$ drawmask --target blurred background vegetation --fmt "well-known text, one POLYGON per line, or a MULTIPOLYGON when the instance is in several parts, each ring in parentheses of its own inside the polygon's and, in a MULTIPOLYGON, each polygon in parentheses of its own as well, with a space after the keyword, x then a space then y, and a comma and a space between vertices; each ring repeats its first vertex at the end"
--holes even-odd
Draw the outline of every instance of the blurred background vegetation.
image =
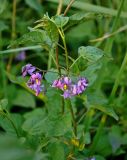
MULTIPOLYGON (((111 104, 119 117, 118 121, 111 118, 107 119, 104 129, 104 134, 98 139, 99 143, 96 147, 95 152, 107 159, 117 160, 115 159, 127 160, 127 94, 127 62, 125 62, 124 70, 120 74, 120 68, 126 53, 127 43, 127 0, 125 0, 122 12, 116 26, 113 28, 114 21, 118 11, 121 1, 119 0, 77 0, 72 6, 67 15, 70 16, 79 12, 88 13, 94 12, 98 14, 92 18, 87 18, 80 23, 66 30, 66 36, 67 46, 69 50, 69 55, 74 58, 78 57, 77 50, 79 46, 86 46, 90 45, 98 47, 107 52, 111 59, 103 70, 99 71, 97 76, 94 77, 96 80, 91 91, 94 95, 90 97, 96 103, 95 94, 99 101, 108 100, 116 79, 119 81, 116 91, 111 100, 111 104), (112 41, 111 49, 107 44, 110 38, 112 41)), ((36 21, 42 18, 46 12, 50 17, 56 14, 59 1, 55 0, 0 0, 0 72, 0 106, 7 106, 8 111, 12 113, 12 117, 18 116, 18 123, 22 124, 23 119, 22 116, 23 114, 33 110, 35 108, 43 108, 44 102, 37 98, 25 89, 24 85, 15 84, 15 80, 13 76, 21 76, 21 67, 27 63, 31 63, 36 66, 42 69, 47 69, 47 65, 48 53, 39 46, 34 43, 32 47, 29 43, 20 46, 16 46, 13 48, 8 48, 11 42, 29 31, 30 27, 34 27, 36 21), (25 51, 25 57, 23 60, 16 58, 22 51, 25 51)), ((0 138, 0 157, 5 156, 4 149, 8 151, 8 155, 16 156, 10 152, 8 148, 8 144, 12 144, 12 150, 18 152, 17 156, 19 156, 21 160, 29 159, 34 156, 36 157, 35 153, 26 153, 23 148, 12 139, 4 137, 5 138, 0 138), (24 154, 25 158, 20 155, 24 154), (20 149, 18 151, 15 146, 20 149), (4 143, 7 141, 8 139, 8 143, 4 143)), ((13 135, 13 131, 12 127, 8 127, 9 123, 5 122, 6 119, 0 118, 0 131, 1 135, 6 132, 9 134, 13 135)), ((101 117, 101 113, 99 111, 92 120, 91 133, 94 135, 101 117)), ((64 0, 62 11, 64 11, 69 1, 70 0, 64 0)), ((62 56, 60 56, 60 64, 64 66, 64 60, 62 56)), ((8 160, 8 156, 0 160, 8 160)), ((79 105, 82 105, 81 101, 79 105)), ((61 54, 62 50, 60 50, 61 54)))

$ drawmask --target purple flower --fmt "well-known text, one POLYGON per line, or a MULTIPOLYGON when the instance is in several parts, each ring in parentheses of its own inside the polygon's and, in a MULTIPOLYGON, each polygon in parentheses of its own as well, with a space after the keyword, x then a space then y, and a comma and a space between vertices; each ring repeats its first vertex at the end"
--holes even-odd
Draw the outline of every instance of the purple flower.
POLYGON ((81 77, 78 81, 76 85, 77 90, 77 94, 81 94, 84 90, 85 91, 88 85, 88 80, 85 78, 81 77))
POLYGON ((62 96, 65 98, 63 99, 70 98, 71 98, 72 94, 71 95, 71 90, 65 90, 62 96))
POLYGON ((42 79, 42 75, 39 73, 35 73, 34 75, 33 73, 27 83, 27 86, 36 92, 36 96, 38 96, 41 91, 42 91, 43 87, 41 84, 42 79))
POLYGON ((78 95, 79 93, 79 89, 77 85, 78 84, 74 84, 72 87, 72 94, 74 95, 78 95))
POLYGON ((77 83, 72 83, 71 79, 69 77, 65 76, 66 77, 62 76, 60 79, 56 80, 55 79, 52 85, 52 87, 58 88, 59 89, 63 91, 63 95, 62 95, 65 99, 68 98, 72 98, 70 97, 78 95, 82 93, 83 93, 83 90, 84 92, 87 86, 88 86, 88 82, 86 78, 81 77, 78 81, 77 83))
POLYGON ((60 79, 56 80, 55 79, 52 85, 52 87, 59 88, 60 89, 62 85, 60 79))
POLYGON ((31 65, 33 64, 28 64, 22 67, 22 75, 24 78, 27 74, 32 75, 33 73, 36 69, 37 68, 31 65))
POLYGON ((15 59, 19 61, 22 61, 26 59, 26 55, 25 51, 21 51, 18 55, 16 55, 15 59))
POLYGON ((71 79, 69 77, 65 77, 63 75, 60 79, 56 80, 55 79, 52 85, 52 87, 58 88, 64 91, 65 90, 67 90, 71 84, 71 79))

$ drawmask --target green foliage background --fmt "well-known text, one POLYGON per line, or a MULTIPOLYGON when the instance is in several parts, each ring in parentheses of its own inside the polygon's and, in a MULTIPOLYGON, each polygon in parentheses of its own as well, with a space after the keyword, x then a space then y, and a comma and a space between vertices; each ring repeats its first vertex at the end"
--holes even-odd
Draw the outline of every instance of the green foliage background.
MULTIPOLYGON (((0 81, 0 154, 1 160, 67 160, 75 159, 78 160, 89 160, 94 157, 98 160, 115 160, 119 159, 123 160, 127 160, 127 95, 126 91, 127 87, 127 53, 126 49, 127 39, 127 23, 127 0, 77 0, 72 6, 64 18, 63 15, 55 16, 58 8, 59 0, 15 0, 11 1, 5 0, 0 0, 0 81), (21 67, 26 64, 30 63, 44 70, 57 71, 57 68, 54 62, 55 53, 53 47, 59 45, 59 64, 63 67, 62 74, 66 73, 65 55, 63 50, 60 46, 62 43, 62 37, 60 39, 58 29, 62 28, 65 33, 65 38, 68 50, 69 62, 71 77, 75 80, 74 74, 87 77, 89 81, 89 86, 85 93, 80 96, 71 99, 71 101, 64 101, 60 95, 60 92, 50 87, 52 81, 58 77, 58 74, 51 72, 46 72, 44 79, 44 83, 47 87, 46 94, 41 94, 36 98, 34 94, 26 85, 25 80, 21 76, 21 67), (77 137, 74 135, 71 114, 69 110, 70 102, 74 111, 78 133, 77 137), (26 59, 23 61, 16 61, 15 57, 22 50, 26 50, 26 59), (64 104, 65 109, 64 114, 61 114, 61 106, 64 104)), ((64 0, 63 3, 62 13, 63 13, 70 0, 64 0)))

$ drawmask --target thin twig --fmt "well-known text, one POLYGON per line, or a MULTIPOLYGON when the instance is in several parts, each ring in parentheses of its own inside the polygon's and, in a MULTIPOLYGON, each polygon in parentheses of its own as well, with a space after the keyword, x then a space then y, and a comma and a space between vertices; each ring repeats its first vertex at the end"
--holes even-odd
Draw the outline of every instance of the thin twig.
POLYGON ((59 0, 59 4, 57 10, 57 15, 60 15, 62 11, 63 0, 59 0))
POLYGON ((12 31, 11 36, 13 40, 16 36, 16 3, 17 5, 16 0, 13 0, 13 6, 12 19, 12 31))
MULTIPOLYGON (((13 5, 12 18, 12 31, 11 36, 12 40, 15 39, 16 35, 16 7, 17 3, 16 0, 13 0, 13 5)), ((9 60, 7 66, 7 70, 9 73, 13 59, 13 55, 10 55, 9 60)))
POLYGON ((58 45, 56 48, 56 62, 58 71, 61 76, 61 72, 59 64, 59 58, 58 49, 58 45))
POLYGON ((111 33, 107 33, 103 36, 99 38, 91 40, 89 41, 91 42, 95 42, 102 41, 106 39, 116 35, 117 34, 126 30, 127 30, 127 25, 121 27, 116 31, 111 33))
POLYGON ((70 0, 70 2, 64 12, 64 17, 66 15, 71 6, 75 1, 76 0, 70 0))
POLYGON ((72 106, 71 102, 69 101, 68 100, 70 112, 72 117, 72 120, 74 131, 75 136, 77 137, 77 125, 74 112, 72 106))

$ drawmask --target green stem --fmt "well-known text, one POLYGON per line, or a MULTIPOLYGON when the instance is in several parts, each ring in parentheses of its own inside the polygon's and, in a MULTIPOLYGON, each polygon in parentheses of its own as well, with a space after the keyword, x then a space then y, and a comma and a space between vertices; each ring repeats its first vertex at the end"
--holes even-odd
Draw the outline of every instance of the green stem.
MULTIPOLYGON (((126 53, 120 69, 116 78, 112 91, 110 95, 109 101, 111 101, 113 97, 114 97, 118 87, 120 80, 120 78, 125 66, 126 66, 127 62, 127 53, 126 53)), ((97 132, 93 141, 93 143, 91 147, 91 152, 94 152, 94 150, 98 142, 100 136, 102 132, 104 125, 104 124, 106 121, 107 116, 104 114, 102 117, 99 127, 98 131, 97 132)))
MULTIPOLYGON (((17 3, 16 0, 13 0, 13 5, 12 18, 12 26, 11 39, 14 40, 16 36, 16 7, 17 3)), ((7 66, 7 70, 9 73, 13 59, 13 55, 14 54, 10 55, 9 60, 7 66)))
POLYGON ((9 54, 15 52, 19 52, 23 50, 31 50, 42 49, 42 50, 44 49, 40 46, 42 45, 38 45, 34 46, 22 47, 19 48, 11 49, 10 49, 2 51, 0 51, 0 56, 2 54, 6 55, 4 54, 9 54))
POLYGON ((65 51, 66 62, 67 72, 68 75, 69 71, 69 61, 67 48, 66 44, 65 37, 64 33, 62 29, 60 30, 59 28, 58 30, 62 39, 65 51))
POLYGON ((72 105, 70 100, 67 100, 68 106, 71 114, 73 126, 75 137, 77 137, 77 125, 74 112, 72 106, 72 105))
POLYGON ((67 7, 64 12, 64 16, 66 16, 67 13, 74 2, 76 0, 70 0, 69 5, 68 3, 67 7))
POLYGON ((16 4, 17 4, 16 0, 13 0, 13 6, 12 19, 12 34, 11 32, 12 39, 15 39, 16 35, 16 4))
POLYGON ((93 155, 97 144, 99 140, 104 126, 107 116, 107 115, 104 114, 101 119, 101 121, 98 128, 97 132, 93 140, 92 146, 90 148, 90 155, 93 155))
POLYGON ((59 4, 57 9, 57 13, 55 14, 60 15, 61 13, 63 4, 63 0, 59 0, 59 4))
POLYGON ((49 52, 48 63, 48 71, 51 67, 52 63, 52 56, 53 50, 52 48, 49 52))
MULTIPOLYGON (((5 99, 7 96, 7 88, 6 87, 7 81, 5 73, 5 67, 4 62, 3 55, 0 55, 0 59, 1 63, 0 61, 0 67, 2 79, 3 89, 5 99)), ((2 41, 2 34, 0 31, 0 38, 2 41)))
POLYGON ((58 46, 56 46, 56 61, 57 69, 59 73, 60 77, 61 75, 61 70, 59 64, 59 59, 58 46))
POLYGON ((94 113, 94 109, 90 109, 86 114, 86 117, 84 123, 85 128, 85 132, 88 132, 91 124, 93 115, 94 113))
POLYGON ((66 62, 67 70, 67 74, 69 71, 69 66, 68 53, 66 44, 65 39, 64 37, 63 42, 65 49, 66 62))
POLYGON ((7 82, 5 72, 5 68, 3 56, 1 54, 0 59, 1 62, 0 63, 1 72, 3 85, 4 97, 7 97, 7 87, 6 89, 7 82))
POLYGON ((118 87, 120 81, 121 75, 127 63, 127 53, 126 53, 123 61, 120 69, 117 75, 113 88, 111 92, 110 98, 112 99, 114 97, 118 87))
MULTIPOLYGON (((120 6, 118 10, 117 15, 113 23, 112 30, 111 28, 111 33, 115 31, 118 25, 118 21, 122 12, 123 4, 124 4, 124 0, 121 0, 120 6)), ((105 61, 104 60, 103 65, 101 69, 100 74, 101 75, 98 79, 97 84, 96 84, 98 89, 100 89, 103 82, 103 81, 105 74, 105 70, 107 62, 105 61)), ((104 51, 109 54, 111 53, 111 51, 113 43, 114 37, 110 37, 107 41, 106 45, 105 46, 104 51)))
MULTIPOLYGON (((113 33, 116 29, 118 25, 118 23, 122 10, 124 3, 125 0, 121 0, 120 6, 118 10, 117 15, 113 23, 112 30, 111 28, 111 33, 113 33)), ((108 52, 106 53, 110 53, 111 51, 114 38, 115 37, 112 37, 108 39, 104 50, 108 52)))

